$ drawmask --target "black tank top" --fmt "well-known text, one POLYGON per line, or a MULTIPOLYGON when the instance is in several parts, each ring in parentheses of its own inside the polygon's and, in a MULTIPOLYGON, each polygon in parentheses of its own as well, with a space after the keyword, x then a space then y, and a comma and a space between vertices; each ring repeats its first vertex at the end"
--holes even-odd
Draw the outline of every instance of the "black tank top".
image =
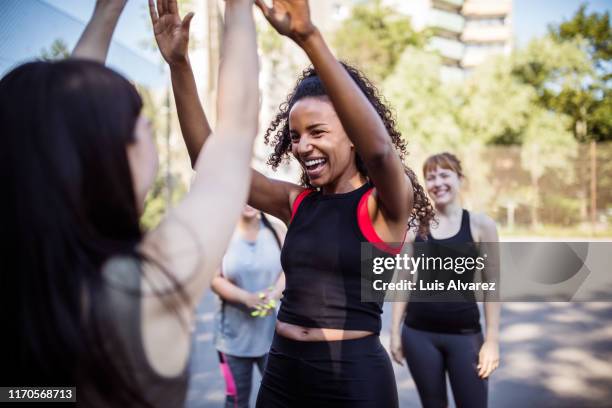
POLYGON ((373 190, 371 185, 367 183, 352 192, 337 194, 323 194, 319 191, 307 190, 299 196, 294 205, 294 214, 289 226, 281 253, 281 262, 286 278, 286 285, 278 317, 280 321, 305 327, 371 331, 378 334, 381 328, 382 302, 361 302, 361 242, 372 241, 373 229, 367 213, 367 199, 373 190))
MULTIPOLYGON (((418 301, 409 301, 406 312, 405 325, 416 329, 435 332, 461 334, 466 333, 477 333, 481 331, 479 310, 474 297, 470 295, 468 299, 458 302, 426 301, 422 299, 418 301)), ((474 243, 470 228, 470 219, 469 212, 463 208, 460 230, 457 234, 449 238, 437 239, 428 234, 427 242, 434 245, 423 245, 427 251, 438 251, 437 255, 440 255, 440 251, 444 251, 444 245, 449 245, 474 243)), ((475 270, 468 270, 461 275, 461 281, 473 281, 475 270)), ((479 256, 474 246, 462 246, 462 250, 468 249, 471 256, 479 256)), ((443 256, 455 257, 460 255, 452 251, 446 251, 443 256)), ((414 242, 424 242, 421 238, 417 237, 414 242)))

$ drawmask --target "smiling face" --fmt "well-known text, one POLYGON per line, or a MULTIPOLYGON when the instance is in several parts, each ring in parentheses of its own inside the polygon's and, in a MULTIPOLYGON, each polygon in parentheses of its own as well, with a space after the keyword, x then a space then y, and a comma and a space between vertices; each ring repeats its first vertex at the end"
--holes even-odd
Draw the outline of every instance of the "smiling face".
POLYGON ((312 187, 321 187, 335 183, 344 175, 356 172, 355 155, 354 147, 350 141, 328 97, 307 97, 300 100, 293 105, 289 114, 289 125, 291 141, 291 149, 292 153, 304 168, 312 187))
POLYGON ((444 206, 454 202, 458 197, 462 182, 460 176, 455 171, 437 166, 428 171, 425 175, 425 184, 429 195, 434 202, 436 206, 444 206))

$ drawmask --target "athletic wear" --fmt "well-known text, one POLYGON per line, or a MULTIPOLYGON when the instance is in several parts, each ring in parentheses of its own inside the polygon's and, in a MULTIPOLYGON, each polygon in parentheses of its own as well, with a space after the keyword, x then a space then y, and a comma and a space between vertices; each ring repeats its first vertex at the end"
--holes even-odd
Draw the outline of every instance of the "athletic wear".
MULTIPOLYGON (((130 257, 114 257, 106 263, 102 270, 106 282, 99 307, 103 316, 107 316, 105 331, 107 346, 120 370, 145 399, 154 407, 168 408, 184 406, 187 391, 189 368, 187 364, 182 373, 175 377, 168 377, 158 374, 152 367, 143 348, 141 308, 141 270, 139 261, 130 257)), ((103 407, 107 406, 91 387, 84 378, 84 384, 76 384, 79 391, 79 401, 87 406, 98 407, 103 407)))
POLYGON ((254 357, 238 357, 225 354, 218 352, 221 369, 226 383, 226 395, 225 408, 248 408, 252 382, 253 365, 257 366, 261 374, 263 374, 266 358, 266 356, 254 357))
POLYGON ((379 334, 381 327, 382 302, 361 302, 361 243, 378 238, 366 236, 368 226, 373 231, 367 211, 367 199, 373 190, 368 183, 353 191, 339 194, 324 194, 319 191, 307 190, 299 196, 294 207, 294 214, 287 233, 281 255, 281 260, 286 278, 286 288, 278 317, 280 321, 304 327, 370 331, 379 334))
MULTIPOLYGON (((473 292, 454 292, 444 291, 438 294, 430 291, 415 292, 407 307, 405 321, 406 325, 415 329, 444 333, 464 334, 481 332, 480 315, 473 292), (442 299, 463 299, 453 302, 434 300, 437 295, 442 299)), ((425 249, 426 255, 435 255, 443 258, 450 257, 469 256, 474 258, 478 256, 475 246, 469 244, 474 242, 470 228, 469 212, 464 209, 462 213, 461 225, 458 233, 452 237, 441 239, 435 239, 429 233, 427 243, 415 247, 425 249)), ((463 282, 473 282, 475 269, 471 268, 460 274, 453 272, 427 271, 427 274, 421 272, 418 277, 424 281, 434 281, 438 279, 447 282, 451 279, 457 279, 463 282)), ((415 242, 424 242, 418 236, 415 242)))
MULTIPOLYGON (((281 271, 280 258, 280 249, 272 231, 260 222, 260 228, 255 241, 247 241, 237 230, 233 235, 222 263, 222 273, 224 277, 231 281, 237 286, 249 292, 263 291, 275 284, 281 271)), ((214 344, 217 350, 223 353, 238 357, 261 357, 267 353, 271 344, 276 320, 275 312, 263 318, 250 316, 251 311, 243 305, 235 304, 220 300, 219 307, 215 316, 214 344)))
MULTIPOLYGON (((487 393, 488 381, 478 377, 478 355, 483 342, 483 338, 479 321, 480 315, 473 293, 457 293, 464 301, 456 302, 427 301, 426 297, 449 296, 448 293, 417 292, 420 301, 415 301, 412 296, 407 306, 405 323, 402 333, 402 345, 405 356, 424 408, 434 408, 447 407, 446 376, 448 374, 455 401, 457 407, 482 408, 487 407, 487 393)), ((463 210, 460 231, 450 238, 436 239, 429 234, 427 244, 423 245, 428 255, 434 255, 443 257, 478 256, 476 248, 470 244, 474 243, 470 228, 469 211, 463 210)), ((473 281, 475 271, 472 269, 458 275, 454 271, 450 271, 452 278, 467 282, 473 281)), ((431 275, 418 277, 431 280, 438 277, 435 270, 431 275)), ((444 275, 443 279, 448 281, 449 277, 444 275)))
POLYGON ((378 336, 373 335, 353 340, 307 342, 288 339, 276 334, 269 355, 256 406, 258 408, 398 408, 398 402, 396 384, 390 359, 378 336))
POLYGON ((381 325, 382 302, 361 302, 361 243, 370 241, 382 249, 388 249, 375 233, 368 215, 367 201, 373 190, 371 185, 365 184, 354 191, 340 194, 323 194, 319 191, 307 190, 297 198, 281 256, 281 260, 286 278, 286 286, 278 320, 304 327, 370 331, 377 334, 354 340, 309 342, 290 340, 275 333, 257 401, 258 408, 294 407, 393 408, 398 406, 396 383, 390 360, 378 337, 381 325))
POLYGON ((478 355, 483 342, 483 337, 481 333, 467 334, 452 334, 423 331, 404 326, 402 334, 402 345, 409 369, 416 385, 423 408, 444 408, 449 406, 447 397, 446 374, 448 372, 455 405, 460 408, 487 408, 488 380, 478 377, 478 355))

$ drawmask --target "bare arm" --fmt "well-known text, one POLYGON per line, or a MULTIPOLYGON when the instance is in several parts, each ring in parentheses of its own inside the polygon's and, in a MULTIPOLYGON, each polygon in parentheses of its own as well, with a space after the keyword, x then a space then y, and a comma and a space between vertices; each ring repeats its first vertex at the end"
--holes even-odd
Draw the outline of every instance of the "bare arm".
POLYGON ((401 339, 401 334, 405 312, 406 310, 407 302, 395 301, 392 306, 392 318, 390 338, 390 350, 394 361, 403 366, 404 357, 401 339))
MULTIPOLYGON (((487 378, 499 365, 499 331, 501 304, 496 296, 486 291, 485 294, 484 311, 486 328, 485 337, 485 341, 480 351, 479 356, 478 373, 483 378, 487 378)), ((478 229, 478 233, 481 253, 486 253, 487 257, 486 267, 483 271, 483 277, 485 282, 497 282, 496 289, 499 284, 499 272, 500 262, 498 244, 499 246, 499 238, 495 222, 486 215, 482 214, 477 217, 478 229)))
POLYGON ((72 53, 72 58, 78 58, 94 60, 104 64, 106 60, 111 40, 120 15, 125 5, 127 0, 97 0, 93 14, 84 31, 78 41, 72 53))
POLYGON ((292 205, 296 198, 304 189, 296 184, 270 178, 267 177, 255 170, 252 170, 252 179, 248 202, 251 206, 280 219, 286 224, 290 221, 292 210, 292 205))
POLYGON ((263 0, 256 0, 257 4, 267 19, 280 34, 290 37, 305 51, 322 81, 345 130, 363 161, 377 190, 377 201, 386 221, 402 228, 391 228, 398 231, 397 238, 405 231, 405 220, 409 217, 413 203, 413 192, 411 184, 404 172, 404 168, 381 118, 366 97, 332 53, 317 28, 311 23, 308 0, 274 0, 271 8, 266 5, 263 0))
MULTIPOLYGON (((167 236, 161 235, 167 252, 172 256, 172 247, 177 253, 189 243, 184 240, 195 240, 201 249, 200 270, 204 279, 191 279, 187 288, 195 301, 199 299, 219 264, 245 202, 250 181, 250 163, 254 138, 257 132, 258 90, 257 73, 259 68, 256 50, 255 28, 249 0, 227 0, 226 5, 224 35, 222 47, 223 53, 219 75, 218 116, 216 134, 210 137, 200 152, 195 167, 196 175, 190 191, 180 204, 169 214, 165 222, 175 224, 167 230, 176 231, 167 236), (181 227, 192 229, 192 236, 183 233, 177 237, 181 227)), ((181 259, 175 259, 179 266, 185 262, 181 259)), ((186 270, 188 277, 194 270, 186 270)))
MULTIPOLYGON (((169 286, 167 274, 180 283, 189 302, 184 302, 175 290, 164 296, 149 296, 144 299, 143 312, 143 343, 153 367, 162 374, 170 376, 179 373, 184 367, 189 348, 189 333, 177 323, 176 315, 167 305, 172 302, 183 318, 191 322, 195 307, 201 298, 221 260, 246 200, 250 178, 250 163, 254 139, 257 131, 258 91, 258 60, 251 0, 226 0, 223 53, 219 74, 219 113, 216 130, 201 150, 195 165, 196 175, 190 191, 175 209, 171 210, 159 226, 145 236, 141 250, 157 263, 146 265, 143 291, 166 290, 169 286), (160 273, 154 264, 162 265, 167 273, 160 273)), ((161 0, 162 7, 167 7, 169 2, 161 0)))
POLYGON ((161 3, 161 7, 157 10, 153 0, 149 0, 149 9, 156 41, 163 57, 170 67, 172 86, 181 130, 191 161, 192 167, 195 167, 196 160, 202 147, 212 132, 198 95, 195 79, 190 63, 188 51, 190 26, 194 13, 188 13, 182 20, 179 14, 176 0, 170 0, 161 3))
POLYGON ((211 287, 212 291, 225 301, 230 303, 241 304, 248 308, 255 308, 259 305, 263 306, 264 302, 256 293, 252 293, 245 290, 236 285, 219 273, 211 280, 211 287))
MULTIPOLYGON (((149 5, 156 41, 163 57, 170 67, 172 84, 181 131, 190 157, 191 163, 194 168, 198 156, 211 132, 210 126, 198 95, 194 74, 190 64, 188 52, 189 26, 193 14, 189 13, 182 20, 179 15, 176 0, 170 0, 162 3, 162 9, 157 11, 153 0, 149 0, 149 5)), ((288 222, 291 212, 291 204, 301 189, 296 185, 270 179, 254 170, 248 203, 254 207, 275 216, 283 221, 288 222)))

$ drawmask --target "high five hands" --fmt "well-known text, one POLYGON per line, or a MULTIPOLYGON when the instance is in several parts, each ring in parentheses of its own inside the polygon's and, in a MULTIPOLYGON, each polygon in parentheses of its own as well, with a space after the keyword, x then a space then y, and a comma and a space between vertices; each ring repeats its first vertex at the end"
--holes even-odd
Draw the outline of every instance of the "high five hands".
POLYGON ((297 43, 303 42, 311 36, 317 29, 311 21, 308 0, 273 0, 271 8, 266 4, 265 0, 255 0, 255 3, 268 21, 275 29, 280 34, 288 37, 292 39, 297 43))
MULTIPOLYGON (((177 0, 149 0, 149 10, 156 41, 163 57, 169 65, 180 64, 188 62, 188 48, 190 24, 195 13, 190 12, 181 19, 178 10, 177 0)), ((279 34, 289 37, 297 43, 305 42, 316 29, 311 20, 308 0, 273 0, 270 8, 264 0, 255 0, 255 4, 262 12, 264 16, 279 34)))
POLYGON ((160 51, 166 62, 170 65, 182 64, 188 62, 188 49, 190 24, 194 14, 193 12, 188 13, 182 20, 179 14, 177 0, 157 0, 157 7, 154 0, 149 0, 149 9, 155 37, 157 43, 160 51))

